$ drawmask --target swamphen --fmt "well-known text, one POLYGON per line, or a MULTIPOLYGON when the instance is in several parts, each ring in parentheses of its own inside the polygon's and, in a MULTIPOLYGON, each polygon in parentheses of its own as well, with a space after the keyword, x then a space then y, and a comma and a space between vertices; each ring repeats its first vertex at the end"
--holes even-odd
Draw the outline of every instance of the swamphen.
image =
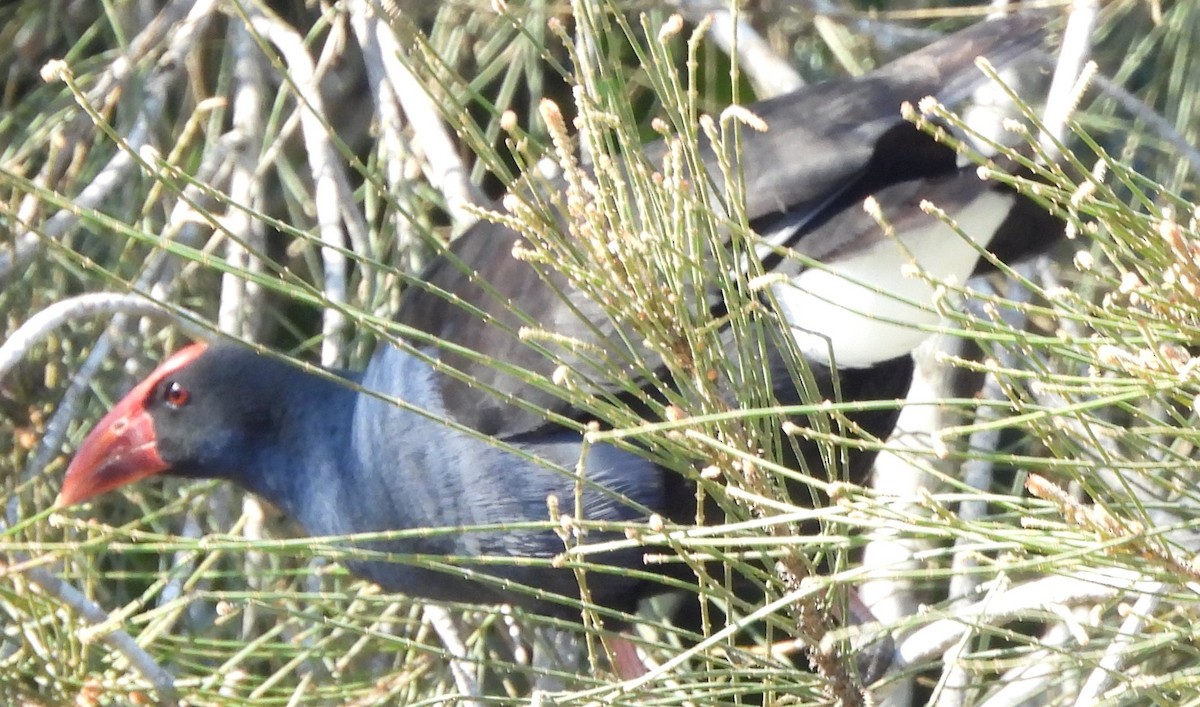
MULTIPOLYGON (((362 375, 314 374, 237 345, 193 345, 173 355, 121 400, 87 437, 68 470, 57 505, 67 506, 156 473, 230 480, 274 503, 315 535, 542 521, 548 517, 547 496, 555 495, 564 511, 573 513, 576 483, 584 483, 581 514, 588 519, 628 523, 693 501, 680 478, 627 451, 600 444, 587 450, 584 482, 543 467, 533 457, 572 469, 581 454, 580 435, 442 374, 416 355, 382 343, 362 375), (496 447, 466 429, 494 436, 509 447, 496 447)), ((900 289, 900 297, 927 301, 930 294, 898 275, 908 257, 860 213, 862 197, 875 193, 892 220, 922 219, 922 226, 899 234, 936 276, 966 278, 976 267, 978 256, 953 233, 914 211, 917 197, 941 198, 979 242, 1016 254, 1051 240, 1057 226, 1011 229, 1012 223, 1047 223, 1013 194, 981 182, 956 164, 954 154, 900 120, 899 104, 933 94, 953 102, 982 80, 972 63, 979 54, 1002 66, 1037 46, 1040 20, 1015 17, 971 27, 861 78, 816 85, 749 108, 769 122, 769 132, 745 134, 742 147, 752 225, 773 243, 816 257, 864 282, 900 289), (968 206, 986 206, 977 228, 968 206)), ((507 256, 518 235, 486 222, 457 239, 427 272, 428 287, 405 292, 399 320, 454 344, 548 376, 557 364, 518 340, 514 330, 528 317, 575 338, 597 340, 596 330, 613 331, 591 303, 558 295, 565 283, 538 279, 527 264, 507 256), (463 300, 493 317, 489 325, 462 305, 463 300)), ((374 550, 434 556, 540 558, 541 564, 505 564, 475 568, 490 580, 389 561, 354 560, 349 568, 385 588, 428 599, 512 603, 551 616, 578 617, 577 610, 546 595, 514 590, 508 580, 558 595, 579 596, 575 575, 546 561, 563 551, 563 540, 553 531, 500 528, 484 532, 449 532, 360 545, 374 550)), ((790 285, 778 285, 776 295, 814 366, 845 364, 871 375, 861 386, 864 399, 880 388, 898 396, 907 384, 907 353, 924 335, 839 310, 837 302, 870 311, 888 299, 818 271, 798 269, 790 285)), ((466 356, 428 349, 444 363, 544 410, 574 414, 558 397, 466 356)), ((590 585, 595 604, 629 611, 653 584, 618 571, 590 585)), ((593 557, 617 569, 643 567, 640 550, 593 557)), ((884 304, 884 313, 901 321, 926 317, 918 309, 884 304)), ((793 267, 764 249, 769 264, 793 267)), ((599 344, 619 346, 616 335, 599 344)))
MULTIPOLYGON (((238 345, 190 345, 170 357, 117 404, 95 427, 71 464, 57 504, 73 504, 148 475, 165 472, 184 477, 228 479, 272 502, 313 535, 326 536, 417 528, 449 528, 548 520, 547 497, 555 494, 565 514, 574 514, 575 480, 521 456, 525 453, 570 470, 580 458, 580 434, 567 429, 549 430, 529 441, 513 440, 511 452, 437 420, 446 414, 437 401, 436 375, 425 361, 394 346, 380 346, 362 375, 339 380, 310 373, 238 345), (418 412, 381 398, 379 394, 421 406, 418 412)), ((578 583, 571 571, 544 566, 499 565, 475 568, 495 579, 475 582, 404 563, 354 561, 349 569, 391 590, 444 601, 517 604, 545 615, 578 618, 578 609, 503 587, 507 579, 560 596, 578 595, 578 583)), ((643 519, 668 505, 668 475, 634 454, 596 444, 587 452, 582 518, 607 521, 643 519)), ((564 542, 553 531, 499 528, 361 544, 377 551, 438 556, 548 559, 564 552, 564 542)), ((595 584, 594 602, 615 609, 635 609, 642 581, 615 574, 595 584)), ((643 550, 629 550, 604 559, 621 568, 640 565, 643 550)))

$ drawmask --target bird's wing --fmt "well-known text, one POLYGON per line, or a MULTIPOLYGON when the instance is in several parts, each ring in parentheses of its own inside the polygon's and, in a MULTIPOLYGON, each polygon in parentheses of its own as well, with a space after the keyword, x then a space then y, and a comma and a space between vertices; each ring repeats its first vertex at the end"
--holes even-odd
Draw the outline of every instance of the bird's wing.
POLYGON ((511 255, 520 238, 514 230, 482 220, 453 242, 404 293, 396 321, 430 335, 441 350, 439 357, 444 365, 462 374, 442 376, 442 401, 453 419, 482 433, 506 437, 536 431, 546 424, 547 413, 567 413, 568 407, 548 382, 559 361, 570 366, 583 381, 598 365, 591 353, 597 344, 611 354, 624 347, 615 326, 598 305, 568 285, 566 278, 556 271, 540 269, 511 255), (590 344, 582 350, 545 340, 530 341, 521 339, 521 328, 536 328, 590 344), (541 379, 545 385, 531 385, 529 378, 541 379))

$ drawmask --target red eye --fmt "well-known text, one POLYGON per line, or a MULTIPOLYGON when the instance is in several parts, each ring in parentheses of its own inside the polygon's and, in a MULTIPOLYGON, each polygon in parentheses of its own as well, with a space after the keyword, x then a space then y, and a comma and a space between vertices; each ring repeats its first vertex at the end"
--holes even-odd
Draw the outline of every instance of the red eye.
POLYGON ((172 381, 166 386, 163 396, 166 403, 172 408, 177 409, 187 404, 190 398, 190 392, 178 382, 172 381))

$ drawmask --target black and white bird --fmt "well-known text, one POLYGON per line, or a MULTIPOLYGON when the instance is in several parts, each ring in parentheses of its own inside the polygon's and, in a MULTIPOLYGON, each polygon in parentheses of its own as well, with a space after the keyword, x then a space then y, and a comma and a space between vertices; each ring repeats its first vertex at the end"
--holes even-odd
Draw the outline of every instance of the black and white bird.
MULTIPOLYGON (((1059 217, 1005 186, 986 182, 950 148, 901 117, 901 105, 931 97, 948 106, 960 105, 987 80, 974 62, 984 56, 998 69, 1027 65, 1042 40, 1044 20, 1033 16, 1015 16, 970 27, 861 77, 825 82, 747 107, 767 124, 766 132, 746 132, 739 145, 749 225, 762 238, 756 248, 766 270, 788 275, 770 289, 825 397, 832 397, 832 368, 838 370, 838 392, 847 401, 903 398, 913 371, 910 354, 938 322, 933 281, 963 281, 992 267, 979 253, 985 248, 1007 263, 1051 247, 1064 231, 1059 217), (920 209, 923 200, 942 208, 968 238, 920 209), (895 233, 889 236, 862 204, 869 196, 895 233)), ((546 413, 580 414, 551 389, 532 387, 514 368, 548 378, 562 361, 574 367, 586 363, 544 341, 524 342, 517 333, 529 323, 600 350, 619 350, 629 339, 559 273, 540 271, 509 255, 522 238, 514 231, 494 223, 481 223, 453 242, 404 297, 397 321, 425 332, 444 345, 440 361, 461 371, 464 379, 445 377, 439 384, 450 415, 467 427, 498 436, 525 434, 545 426, 546 413), (504 362, 501 368, 454 347, 504 362)), ((776 394, 785 405, 805 402, 789 384, 780 359, 762 363, 775 370, 776 394)), ((894 411, 863 414, 867 429, 886 435, 895 419, 894 411)), ((721 175, 712 146, 701 145, 711 179, 720 187, 721 175)), ((652 162, 666 150, 658 143, 645 147, 652 162)), ((869 455, 860 455, 860 467, 870 463, 869 455)))

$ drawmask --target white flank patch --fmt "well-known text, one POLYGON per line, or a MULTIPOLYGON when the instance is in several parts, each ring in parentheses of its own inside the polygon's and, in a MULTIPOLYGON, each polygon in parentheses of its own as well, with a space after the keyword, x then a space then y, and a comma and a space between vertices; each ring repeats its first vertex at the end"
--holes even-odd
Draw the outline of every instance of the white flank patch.
MULTIPOLYGON (((898 238, 885 239, 869 250, 831 263, 823 268, 809 268, 789 282, 772 285, 772 291, 794 333, 801 351, 813 360, 848 368, 864 368, 911 351, 929 335, 919 328, 938 324, 940 315, 932 308, 933 286, 921 275, 903 273, 913 270, 912 262, 936 281, 964 282, 972 273, 979 257, 977 251, 954 231, 930 215, 927 227, 898 233, 898 238)), ((989 243, 1012 206, 1011 196, 986 189, 964 209, 953 215, 965 233, 982 246, 989 243)))

